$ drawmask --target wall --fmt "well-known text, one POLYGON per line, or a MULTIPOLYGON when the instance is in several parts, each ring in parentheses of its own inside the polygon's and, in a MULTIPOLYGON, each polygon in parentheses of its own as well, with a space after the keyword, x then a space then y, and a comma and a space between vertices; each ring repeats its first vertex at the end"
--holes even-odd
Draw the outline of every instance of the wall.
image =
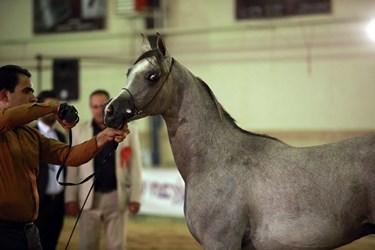
MULTIPOLYGON (((375 44, 368 39, 364 29, 369 20, 375 16, 375 1, 332 0, 333 14, 325 15, 282 18, 254 21, 236 21, 234 17, 234 1, 220 0, 165 0, 164 29, 156 29, 165 36, 168 48, 172 55, 194 73, 208 83, 221 103, 243 128, 256 132, 266 133, 276 136, 293 145, 313 145, 369 133, 375 131, 375 117, 373 109, 375 102, 374 66, 375 44)), ((108 25, 106 31, 36 36, 32 34, 32 20, 31 1, 13 0, 1 0, 0 5, 0 64, 16 63, 30 68, 35 77, 35 54, 41 54, 45 57, 42 88, 51 88, 51 58, 73 56, 81 58, 80 87, 81 91, 80 100, 74 103, 80 112, 82 119, 88 119, 87 102, 90 92, 95 89, 105 87, 113 96, 118 92, 125 80, 125 72, 140 52, 140 32, 153 33, 157 30, 146 31, 141 17, 129 17, 115 14, 116 0, 108 0, 108 25)), ((137 122, 142 134, 142 141, 146 157, 149 151, 149 122, 145 119, 137 122)), ((163 164, 170 164, 173 160, 164 128, 162 132, 163 144, 163 164)))

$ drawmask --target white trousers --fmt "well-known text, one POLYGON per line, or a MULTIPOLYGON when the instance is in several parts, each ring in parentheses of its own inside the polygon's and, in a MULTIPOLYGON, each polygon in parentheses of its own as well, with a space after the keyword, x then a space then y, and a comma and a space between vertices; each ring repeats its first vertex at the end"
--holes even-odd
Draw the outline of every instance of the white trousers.
POLYGON ((104 230, 105 244, 107 250, 122 250, 126 249, 126 227, 128 215, 128 209, 120 209, 118 203, 118 195, 116 191, 105 193, 94 192, 94 200, 93 207, 82 212, 79 225, 79 232, 80 250, 100 250, 100 238, 102 229, 104 230))

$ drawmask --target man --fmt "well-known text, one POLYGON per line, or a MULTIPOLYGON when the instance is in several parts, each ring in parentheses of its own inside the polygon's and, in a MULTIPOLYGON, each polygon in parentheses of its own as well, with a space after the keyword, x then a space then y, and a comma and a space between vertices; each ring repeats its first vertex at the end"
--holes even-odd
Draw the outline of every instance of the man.
MULTIPOLYGON (((40 242, 38 230, 34 223, 38 215, 39 203, 36 180, 39 170, 39 163, 63 164, 66 158, 66 165, 77 166, 86 162, 96 155, 105 145, 112 141, 120 142, 126 138, 127 131, 106 128, 95 136, 83 143, 70 148, 67 144, 43 136, 35 129, 25 124, 51 113, 59 114, 60 102, 42 103, 37 103, 30 74, 26 69, 12 65, 0 66, 0 248, 9 250, 42 249, 40 242)), ((63 119, 57 119, 64 129, 75 127, 75 121, 70 123, 63 119)))
MULTIPOLYGON (((78 182, 74 178, 76 175, 81 180, 96 171, 94 186, 94 193, 91 193, 81 215, 79 227, 80 233, 80 246, 81 250, 93 250, 98 249, 100 240, 101 226, 104 226, 104 232, 106 243, 106 248, 113 250, 126 248, 126 223, 129 212, 133 214, 138 213, 140 207, 141 185, 141 167, 140 149, 138 135, 133 128, 126 140, 119 145, 115 153, 103 164, 104 159, 113 151, 113 148, 106 148, 92 160, 78 168, 69 168, 67 175, 68 182, 78 182)), ((93 117, 92 121, 87 121, 81 124, 73 132, 73 143, 81 143, 106 128, 102 122, 102 105, 109 100, 109 94, 103 90, 96 90, 90 96, 90 107, 93 117)), ((66 188, 66 200, 67 204, 66 209, 69 215, 76 215, 78 210, 77 200, 78 198, 81 207, 94 180, 90 180, 91 183, 86 183, 80 186, 66 188)))
MULTIPOLYGON (((35 222, 39 230, 41 243, 44 250, 52 250, 56 249, 59 236, 63 226, 65 212, 64 191, 64 187, 57 182, 56 177, 60 165, 49 164, 45 163, 40 163, 39 170, 39 174, 37 178, 39 201, 39 212, 37 220, 35 222)), ((46 137, 61 141, 62 142, 66 142, 65 135, 53 127, 56 121, 56 117, 52 112, 40 118, 37 123, 36 128, 46 137)), ((39 103, 49 103, 58 101, 56 94, 52 91, 41 91, 37 98, 39 103)), ((59 182, 64 182, 64 175, 62 174, 59 178, 59 182)))

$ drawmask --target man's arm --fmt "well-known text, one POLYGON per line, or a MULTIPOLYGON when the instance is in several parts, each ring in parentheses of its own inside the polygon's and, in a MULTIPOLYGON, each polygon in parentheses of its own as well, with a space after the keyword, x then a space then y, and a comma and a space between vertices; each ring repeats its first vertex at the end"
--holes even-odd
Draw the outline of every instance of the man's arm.
POLYGON ((0 109, 0 133, 3 133, 12 129, 16 127, 24 125, 29 123, 45 115, 50 113, 54 113, 58 112, 59 103, 57 102, 50 103, 32 103, 20 105, 12 108, 6 109, 0 109))

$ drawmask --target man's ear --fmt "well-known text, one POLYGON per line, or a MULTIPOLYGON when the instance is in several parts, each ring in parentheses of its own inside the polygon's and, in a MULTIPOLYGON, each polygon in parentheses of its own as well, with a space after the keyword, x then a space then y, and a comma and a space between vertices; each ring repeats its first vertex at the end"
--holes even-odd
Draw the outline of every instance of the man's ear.
POLYGON ((7 90, 3 89, 1 90, 0 91, 0 101, 2 101, 7 102, 8 100, 7 90))

